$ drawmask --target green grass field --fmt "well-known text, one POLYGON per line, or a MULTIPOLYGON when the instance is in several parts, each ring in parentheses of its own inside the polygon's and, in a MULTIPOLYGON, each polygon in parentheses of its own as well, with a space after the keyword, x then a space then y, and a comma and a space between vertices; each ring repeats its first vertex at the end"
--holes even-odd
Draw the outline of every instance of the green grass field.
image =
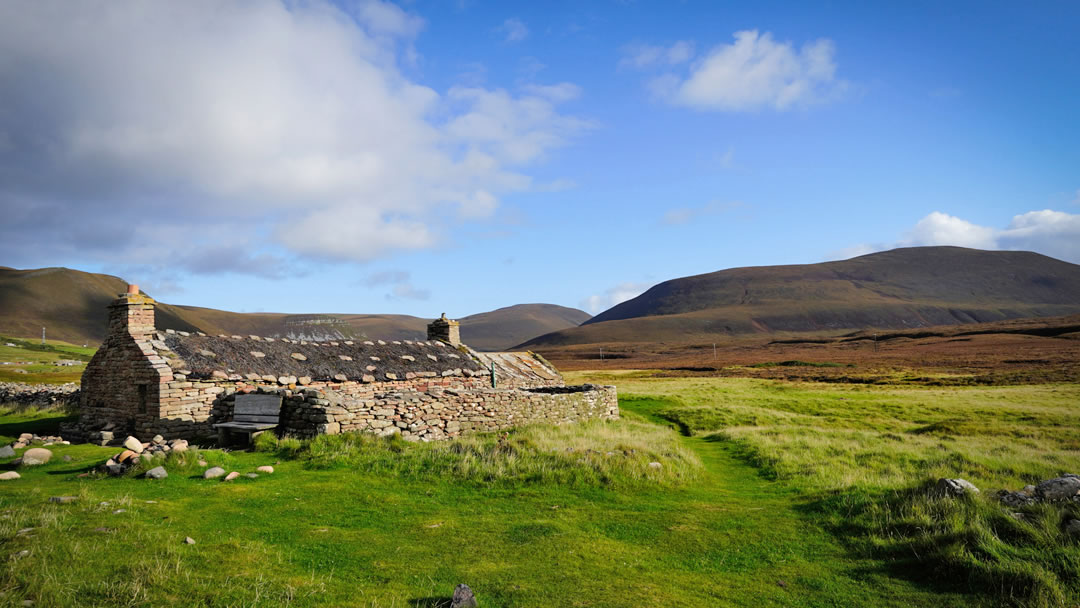
POLYGON ((85 347, 58 341, 47 341, 44 345, 37 341, 0 336, 0 381, 55 384, 71 382, 79 383, 83 371, 96 349, 91 347, 85 347), (80 361, 80 365, 64 366, 53 365, 58 360, 80 361))
MULTIPOLYGON (((17 606, 29 598, 39 606, 445 606, 456 583, 472 585, 482 606, 869 606, 1074 605, 1077 600, 1078 548, 1060 534, 1061 507, 1032 509, 1029 521, 1018 522, 987 499, 936 501, 926 497, 926 483, 941 476, 962 476, 989 492, 1080 468, 1073 431, 1080 386, 1053 386, 932 389, 784 383, 749 380, 651 378, 641 372, 609 375, 575 374, 568 381, 599 380, 619 385, 624 419, 618 422, 524 429, 432 445, 350 436, 260 442, 258 452, 203 451, 168 461, 169 479, 76 477, 117 451, 113 448, 58 445, 52 462, 0 487, 0 606, 17 606), (227 482, 200 479, 199 457, 242 473, 273 463, 275 474, 227 482), (49 496, 77 495, 72 504, 48 503, 49 496)), ((0 412, 0 442, 54 425, 60 413, 0 412)))

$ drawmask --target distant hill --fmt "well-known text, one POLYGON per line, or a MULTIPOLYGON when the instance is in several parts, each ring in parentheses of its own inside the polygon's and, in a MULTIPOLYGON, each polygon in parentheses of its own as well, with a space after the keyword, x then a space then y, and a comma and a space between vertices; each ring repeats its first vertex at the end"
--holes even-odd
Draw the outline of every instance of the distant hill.
POLYGON ((870 328, 896 329, 994 321, 1014 318, 1055 316, 1080 313, 1080 266, 1031 252, 977 250, 955 247, 920 247, 896 249, 840 261, 815 264, 738 268, 666 281, 596 316, 577 328, 565 329, 530 340, 521 347, 620 342, 686 341, 726 335, 832 332, 870 328))
MULTIPOLYGON (((39 337, 44 325, 49 338, 75 343, 99 343, 104 337, 108 304, 126 290, 127 282, 117 277, 62 268, 19 270, 0 266, 0 335, 30 338, 39 337)), ((302 339, 343 339, 368 337, 392 340, 425 338, 428 319, 395 314, 318 314, 240 313, 159 302, 156 313, 157 327, 214 334, 280 336, 302 339)), ((524 304, 469 316, 460 320, 463 341, 479 350, 504 350, 538 335, 577 325, 590 317, 584 311, 547 304, 524 304)))

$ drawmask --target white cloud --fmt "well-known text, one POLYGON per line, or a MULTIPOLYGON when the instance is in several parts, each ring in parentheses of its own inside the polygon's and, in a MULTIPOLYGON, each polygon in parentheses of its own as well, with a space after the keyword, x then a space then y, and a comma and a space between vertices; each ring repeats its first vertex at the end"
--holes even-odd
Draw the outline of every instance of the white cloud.
POLYGON ((0 3, 0 84, 5 108, 0 114, 0 204, 6 219, 0 226, 0 257, 15 261, 48 242, 53 252, 92 261, 167 266, 190 257, 189 271, 222 268, 235 272, 274 274, 297 258, 366 261, 396 250, 429 248, 439 243, 446 220, 490 217, 502 196, 531 186, 526 167, 589 126, 587 122, 561 114, 556 106, 579 92, 571 82, 521 92, 459 86, 442 93, 412 81, 398 67, 413 56, 412 41, 425 25, 421 19, 388 2, 370 0, 348 3, 348 13, 322 0, 240 3, 214 0, 125 2, 43 0, 30 3, 0 3), (245 257, 209 263, 203 253, 225 245, 245 257))
POLYGON ((518 18, 508 18, 496 29, 505 36, 505 42, 517 42, 525 40, 529 35, 529 30, 525 24, 518 18))
POLYGON ((591 314, 595 315, 623 302, 638 296, 649 288, 652 284, 646 283, 624 282, 612 287, 597 295, 592 295, 581 301, 580 305, 591 314))
POLYGON ((1050 210, 1040 210, 1015 216, 1007 227, 997 235, 1000 248, 1037 251, 1057 258, 1080 264, 1080 215, 1050 210))
POLYGON ((1014 216, 1006 227, 998 228, 983 226, 941 212, 935 211, 923 218, 899 240, 890 244, 860 244, 834 253, 830 258, 839 259, 900 247, 948 245, 993 250, 1019 250, 1036 252, 1073 263, 1080 263, 1080 215, 1051 210, 1039 210, 1014 216))
MULTIPOLYGON (((716 46, 691 64, 686 74, 668 73, 654 78, 649 85, 653 93, 672 104, 691 107, 699 110, 746 111, 769 107, 780 110, 826 101, 839 96, 848 87, 846 82, 836 78, 835 48, 831 40, 821 39, 807 43, 797 50, 791 42, 776 42, 770 33, 750 30, 735 32, 735 43, 716 46)), ((635 64, 650 65, 658 63, 647 56, 634 58, 635 64)))
POLYGON ((619 62, 619 68, 625 68, 643 69, 658 66, 674 66, 690 60, 694 55, 694 46, 692 42, 686 41, 679 41, 668 47, 649 45, 629 45, 622 48, 622 58, 619 62))
POLYGON ((992 228, 980 226, 959 218, 943 213, 935 211, 920 220, 900 243, 910 246, 924 246, 951 245, 981 249, 992 249, 996 247, 996 231, 992 228))

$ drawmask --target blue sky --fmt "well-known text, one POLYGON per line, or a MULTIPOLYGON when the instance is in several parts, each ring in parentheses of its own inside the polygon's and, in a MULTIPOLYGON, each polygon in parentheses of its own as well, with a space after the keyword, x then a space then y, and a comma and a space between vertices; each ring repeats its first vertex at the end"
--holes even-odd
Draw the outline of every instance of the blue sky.
POLYGON ((990 249, 1026 249, 1080 263, 1080 47, 1077 2, 975 3, 457 2, 308 2, 72 3, 0 3, 0 204, 8 221, 0 225, 0 264, 24 268, 57 265, 124 276, 164 301, 246 311, 393 313, 460 316, 523 302, 550 302, 598 312, 665 279, 738 266, 820 262, 905 245, 953 244, 990 249))

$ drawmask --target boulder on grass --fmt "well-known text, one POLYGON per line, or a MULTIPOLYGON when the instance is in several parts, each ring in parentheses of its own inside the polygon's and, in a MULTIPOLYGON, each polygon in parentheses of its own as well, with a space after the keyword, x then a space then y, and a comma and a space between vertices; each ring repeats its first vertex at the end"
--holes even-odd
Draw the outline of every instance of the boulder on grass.
POLYGON ((1040 483, 1035 487, 1035 494, 1041 501, 1050 502, 1056 502, 1070 500, 1080 492, 1080 476, 1072 474, 1067 474, 1060 477, 1047 480, 1040 483))
POLYGON ((22 466, 31 466, 42 465, 48 462, 52 458, 52 453, 50 450, 43 448, 32 448, 25 451, 22 456, 21 463, 22 466))
POLYGON ((213 467, 206 470, 202 476, 206 479, 211 479, 219 477, 225 474, 225 470, 220 467, 213 467))
POLYGON ((165 479, 168 475, 166 470, 163 466, 158 466, 147 471, 144 477, 151 479, 165 479))
POLYGON ((14 471, 7 471, 0 474, 0 481, 15 480, 21 478, 20 474, 14 471))
POLYGON ((13 458, 16 454, 15 450, 13 449, 11 445, 7 445, 0 447, 0 459, 5 458, 13 458))
POLYGON ((454 591, 452 599, 451 608, 477 608, 477 602, 471 588, 465 584, 459 584, 454 591))
POLYGON ((933 492, 934 495, 940 497, 959 497, 969 493, 976 494, 980 492, 978 488, 969 482, 963 479, 951 479, 943 478, 938 480, 933 492))

